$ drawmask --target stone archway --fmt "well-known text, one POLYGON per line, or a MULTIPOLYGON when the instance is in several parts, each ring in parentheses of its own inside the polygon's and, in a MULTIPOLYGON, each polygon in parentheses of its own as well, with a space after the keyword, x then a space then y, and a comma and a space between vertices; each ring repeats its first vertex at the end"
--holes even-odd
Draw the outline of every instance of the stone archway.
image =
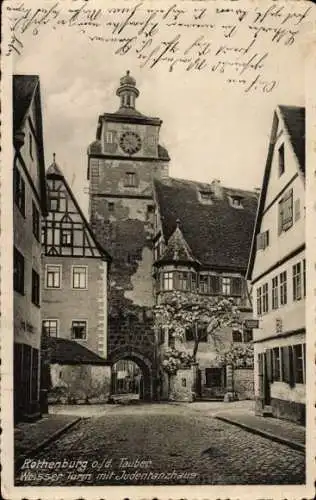
POLYGON ((124 346, 112 352, 108 358, 111 364, 112 368, 117 363, 122 360, 129 360, 134 362, 140 369, 142 373, 143 386, 142 390, 143 400, 146 401, 152 401, 153 397, 153 371, 151 362, 144 355, 140 353, 131 346, 124 346))

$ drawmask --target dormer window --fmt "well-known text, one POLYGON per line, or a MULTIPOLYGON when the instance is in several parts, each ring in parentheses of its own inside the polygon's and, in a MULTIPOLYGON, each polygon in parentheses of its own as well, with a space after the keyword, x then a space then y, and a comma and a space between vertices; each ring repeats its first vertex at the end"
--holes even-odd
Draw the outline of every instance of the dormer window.
POLYGON ((212 204, 213 202, 214 194, 212 191, 200 190, 198 194, 199 194, 199 198, 202 203, 208 204, 212 204))
POLYGON ((242 201, 242 197, 237 195, 230 195, 229 198, 230 205, 235 208, 241 209, 243 208, 242 201))

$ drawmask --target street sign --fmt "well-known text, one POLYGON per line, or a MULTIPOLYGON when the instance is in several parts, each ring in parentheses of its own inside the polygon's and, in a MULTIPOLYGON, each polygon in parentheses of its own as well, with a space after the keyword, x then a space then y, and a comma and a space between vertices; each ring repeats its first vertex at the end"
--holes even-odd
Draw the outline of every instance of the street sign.
POLYGON ((252 329, 259 328, 259 320, 257 319, 251 319, 253 318, 244 320, 244 327, 248 329, 252 329))

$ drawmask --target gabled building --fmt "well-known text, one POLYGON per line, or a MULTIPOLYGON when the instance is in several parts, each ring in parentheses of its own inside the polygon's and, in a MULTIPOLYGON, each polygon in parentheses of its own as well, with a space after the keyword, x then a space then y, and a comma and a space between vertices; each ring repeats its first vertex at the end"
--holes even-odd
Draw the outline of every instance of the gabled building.
POLYGON ((15 421, 40 417, 39 392, 40 368, 41 314, 41 225, 47 211, 46 198, 44 155, 40 85, 39 77, 35 75, 13 75, 13 141, 14 153, 13 176, 13 195, 14 269, 13 283, 14 287, 14 413, 15 421))
POLYGON ((48 168, 46 177, 48 200, 48 215, 42 227, 43 257, 43 300, 42 323, 43 333, 50 337, 59 337, 77 342, 103 358, 107 357, 107 299, 108 269, 111 259, 108 253, 98 242, 78 204, 66 179, 54 159, 52 165, 48 168))
MULTIPOLYGON (((156 287, 156 298, 158 302, 164 293, 176 290, 191 292, 205 296, 216 296, 233 297, 242 312, 242 318, 251 318, 252 312, 245 275, 247 266, 253 228, 257 206, 257 192, 226 188, 218 181, 208 184, 170 178, 154 181, 156 208, 154 247, 154 264, 156 287)), ((200 396, 205 397, 223 396, 226 390, 226 370, 217 363, 218 351, 206 331, 200 342, 197 360, 199 364, 201 383, 200 396)), ((223 350, 232 343, 249 343, 252 339, 252 331, 227 328, 220 332, 223 350)), ((189 330, 182 348, 192 353, 193 339, 189 330)), ((167 346, 173 346, 174 339, 166 337, 161 340, 160 351, 167 346)))
POLYGON ((255 318, 259 319, 259 328, 255 330, 255 379, 256 409, 259 414, 271 413, 275 416, 303 423, 305 419, 305 378, 306 374, 305 353, 305 302, 306 288, 305 265, 305 109, 301 107, 287 106, 278 106, 274 112, 271 135, 258 210, 256 220, 247 275, 253 286, 253 299, 255 318))

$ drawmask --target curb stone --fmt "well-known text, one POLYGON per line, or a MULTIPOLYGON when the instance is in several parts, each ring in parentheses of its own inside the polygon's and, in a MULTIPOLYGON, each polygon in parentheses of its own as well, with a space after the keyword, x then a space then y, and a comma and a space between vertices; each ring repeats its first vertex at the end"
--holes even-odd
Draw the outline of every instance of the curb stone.
POLYGON ((61 428, 56 431, 37 445, 29 450, 24 454, 19 456, 14 462, 15 468, 20 468, 23 463, 25 459, 31 457, 45 447, 50 443, 59 437, 71 428, 78 424, 84 418, 78 417, 73 421, 65 425, 61 428))
POLYGON ((305 453, 305 445, 276 435, 267 431, 264 431, 257 428, 254 428, 246 424, 241 423, 227 417, 218 415, 214 415, 216 419, 226 422, 239 427, 247 431, 267 438, 273 441, 286 445, 291 448, 299 451, 305 453))

